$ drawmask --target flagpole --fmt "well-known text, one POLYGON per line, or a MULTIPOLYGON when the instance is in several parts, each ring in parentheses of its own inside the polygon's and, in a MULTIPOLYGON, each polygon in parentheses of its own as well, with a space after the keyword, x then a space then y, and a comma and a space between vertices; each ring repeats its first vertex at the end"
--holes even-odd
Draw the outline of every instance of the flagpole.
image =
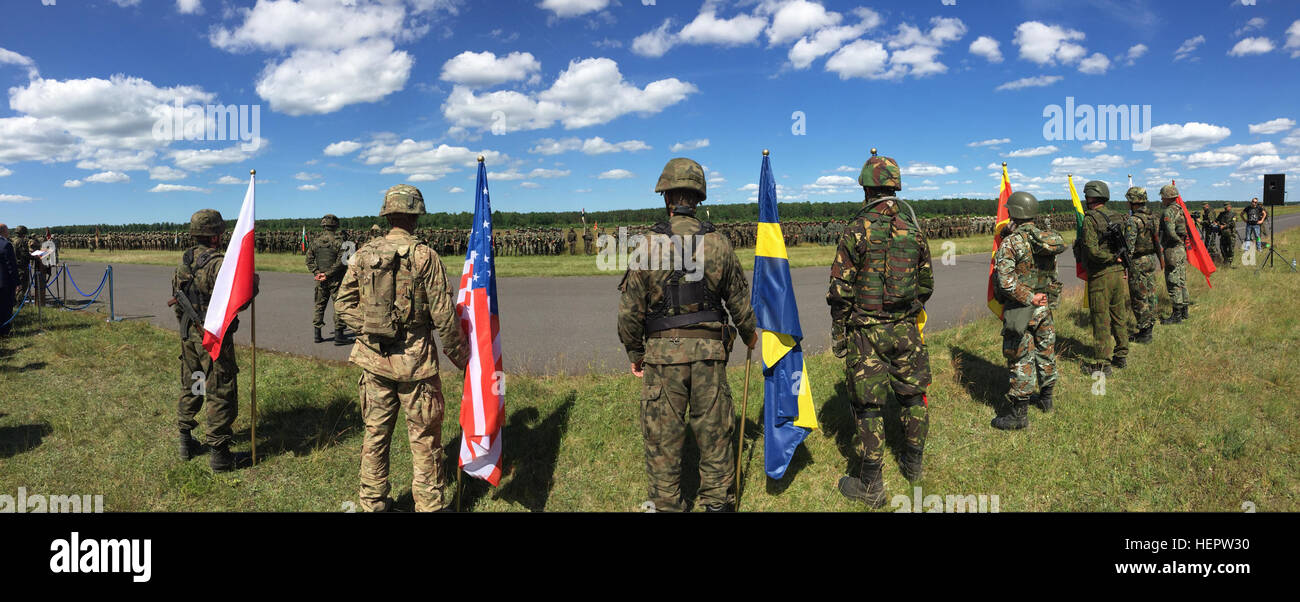
MULTIPOLYGON (((251 384, 251 416, 252 420, 251 433, 251 464, 256 465, 257 458, 256 451, 256 434, 257 412, 256 381, 256 304, 255 293, 250 305, 250 320, 252 355, 251 384)), ((250 170, 250 178, 255 180, 255 170, 250 170)), ((255 276, 255 255, 254 257, 254 278, 255 276)), ((253 228, 255 228, 255 215, 253 228)))
MULTIPOLYGON (((740 510, 743 468, 742 462, 743 454, 744 433, 747 420, 747 402, 750 386, 750 370, 752 363, 752 357, 753 349, 751 346, 747 351, 744 392, 742 396, 742 411, 737 454, 736 461, 737 465, 736 484, 736 511, 740 510)), ((758 333, 756 332, 754 337, 758 338, 758 333)))

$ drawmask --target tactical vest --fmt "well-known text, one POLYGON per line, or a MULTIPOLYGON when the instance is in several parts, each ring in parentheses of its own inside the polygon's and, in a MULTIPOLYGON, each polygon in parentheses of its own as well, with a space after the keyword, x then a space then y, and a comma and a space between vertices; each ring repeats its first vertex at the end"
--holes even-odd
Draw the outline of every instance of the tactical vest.
MULTIPOLYGON (((658 287, 664 293, 661 299, 647 309, 644 324, 646 334, 708 322, 725 322, 722 303, 719 294, 708 288, 705 277, 689 281, 683 269, 665 270, 658 287)), ((701 222, 701 229, 693 236, 693 250, 699 250, 704 236, 717 230, 710 222, 701 222)), ((669 222, 661 222, 650 228, 655 234, 672 235, 669 222)))
POLYGON ((327 231, 320 235, 313 246, 315 259, 318 269, 330 276, 334 276, 333 270, 339 261, 341 240, 335 233, 327 231))
MULTIPOLYGON (((1087 211, 1086 216, 1094 229, 1098 233, 1099 243, 1107 246, 1111 252, 1118 256, 1125 243, 1122 234, 1122 229, 1124 217, 1113 212, 1102 211, 1097 209, 1087 211), (1116 228, 1120 228, 1120 236, 1115 236, 1116 228)), ((1095 264, 1092 257, 1087 258, 1089 264, 1095 264)))
POLYGON ((358 268, 359 297, 363 324, 360 332, 381 345, 404 341, 406 333, 428 326, 429 304, 426 291, 414 282, 413 265, 414 256, 420 249, 418 241, 413 237, 403 241, 394 241, 382 236, 361 248, 355 255, 355 264, 358 268))
MULTIPOLYGON (((1177 233, 1180 229, 1183 230, 1181 236, 1188 236, 1186 219, 1179 208, 1174 218, 1170 219, 1167 213, 1162 211, 1160 222, 1161 243, 1163 247, 1167 249, 1181 247, 1186 243, 1179 236, 1171 237, 1166 234, 1165 223, 1171 223, 1173 230, 1177 233)), ((1202 216, 1202 229, 1209 230, 1208 226, 1213 223, 1208 220, 1208 216, 1202 216)))
POLYGON ((867 234, 864 248, 858 249, 865 260, 858 270, 854 286, 858 293, 855 304, 869 311, 901 309, 912 304, 918 297, 918 273, 921 251, 920 244, 914 228, 899 230, 893 228, 894 216, 876 212, 866 212, 867 234))
MULTIPOLYGON (((213 260, 223 257, 224 253, 215 248, 205 247, 192 247, 183 254, 181 266, 177 273, 178 287, 172 294, 178 301, 175 310, 180 323, 179 332, 183 341, 188 339, 191 326, 197 324, 201 330, 211 298, 210 292, 202 291, 195 281, 195 275, 213 260), (201 249, 196 258, 195 251, 201 249)), ((236 317, 227 328, 227 334, 233 334, 238 327, 238 321, 236 317)))
POLYGON ((1153 218, 1149 213, 1141 212, 1135 212, 1132 216, 1138 223, 1136 227, 1137 231, 1135 246, 1133 252, 1135 256, 1143 256, 1154 253, 1157 251, 1153 234, 1153 229, 1155 225, 1153 218))

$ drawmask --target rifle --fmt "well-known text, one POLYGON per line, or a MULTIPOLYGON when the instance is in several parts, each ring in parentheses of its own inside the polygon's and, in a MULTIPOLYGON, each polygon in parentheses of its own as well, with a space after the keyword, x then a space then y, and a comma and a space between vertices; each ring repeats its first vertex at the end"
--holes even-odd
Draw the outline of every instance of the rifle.
POLYGON ((1154 245, 1156 250, 1155 253, 1158 257, 1162 272, 1166 270, 1166 265, 1163 248, 1160 242, 1158 228, 1152 228, 1151 233, 1154 245))

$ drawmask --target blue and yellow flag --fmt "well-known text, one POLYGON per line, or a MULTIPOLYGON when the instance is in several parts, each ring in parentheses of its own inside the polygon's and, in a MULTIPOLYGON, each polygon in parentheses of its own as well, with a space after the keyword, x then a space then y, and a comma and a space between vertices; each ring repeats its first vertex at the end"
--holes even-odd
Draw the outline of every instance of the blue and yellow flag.
POLYGON ((761 169, 759 193, 759 217, 753 279, 752 300, 758 328, 762 329, 761 346, 764 378, 765 469, 770 478, 779 479, 783 477, 797 448, 817 423, 800 342, 802 337, 787 255, 778 214, 775 184, 770 168, 769 159, 765 153, 761 169))

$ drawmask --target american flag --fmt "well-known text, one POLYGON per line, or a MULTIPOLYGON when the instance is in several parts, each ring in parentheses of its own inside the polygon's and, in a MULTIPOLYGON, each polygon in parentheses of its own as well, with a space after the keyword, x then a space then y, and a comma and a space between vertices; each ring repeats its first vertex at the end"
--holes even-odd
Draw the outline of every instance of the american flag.
POLYGON ((479 160, 474 219, 456 305, 461 326, 469 343, 470 355, 466 369, 460 416, 462 431, 459 466, 470 475, 486 480, 495 486, 500 482, 501 428, 504 417, 504 398, 505 390, 492 245, 492 228, 490 203, 484 162, 479 160))

